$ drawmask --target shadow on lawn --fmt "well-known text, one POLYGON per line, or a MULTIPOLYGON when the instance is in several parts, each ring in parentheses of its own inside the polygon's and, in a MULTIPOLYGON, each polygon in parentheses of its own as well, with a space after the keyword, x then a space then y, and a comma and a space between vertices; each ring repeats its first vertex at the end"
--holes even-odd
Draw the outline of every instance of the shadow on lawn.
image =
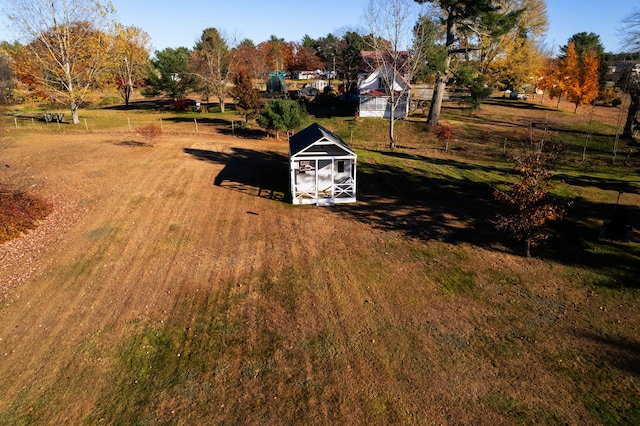
POLYGON ((627 288, 640 289, 640 247, 637 243, 640 212, 639 206, 624 206, 628 209, 629 217, 629 222, 635 230, 634 239, 636 243, 626 243, 617 241, 601 240, 599 236, 599 226, 604 220, 612 217, 615 201, 611 203, 594 203, 581 198, 576 198, 563 221, 553 224, 550 229, 554 244, 546 243, 537 250, 537 254, 541 257, 551 259, 570 266, 574 265, 588 268, 598 274, 592 283, 593 285, 615 289, 622 289, 627 288), (598 228, 587 222, 594 219, 599 219, 598 228))
MULTIPOLYGON (((448 242, 453 244, 463 242, 494 249, 522 253, 523 245, 510 239, 506 234, 496 231, 492 222, 495 212, 492 183, 474 182, 465 172, 485 172, 504 176, 512 173, 509 164, 503 168, 468 164, 451 159, 429 158, 396 152, 380 153, 381 159, 375 162, 358 161, 358 203, 338 205, 332 208, 337 214, 349 216, 380 230, 399 232, 410 238, 448 242), (404 167, 388 164, 393 159, 397 158, 415 161, 404 167)), ((589 268, 596 273, 594 285, 612 288, 640 288, 640 247, 636 244, 599 240, 599 224, 594 228, 593 219, 603 220, 610 217, 616 200, 609 203, 595 203, 577 198, 563 221, 551 224, 549 240, 533 250, 533 255, 566 264, 589 268)), ((229 153, 187 148, 183 151, 200 160, 223 165, 223 170, 215 177, 214 185, 252 195, 284 202, 291 200, 288 186, 288 158, 281 153, 235 148, 229 153)), ((640 207, 634 206, 629 208, 633 226, 637 229, 640 216, 640 207)), ((591 180, 575 180, 570 183, 576 186, 594 186, 591 180)), ((617 188, 616 183, 600 183, 606 187, 617 188)))
MULTIPOLYGON (((340 213, 348 214, 379 229, 391 231, 399 231, 411 238, 426 240, 434 239, 453 243, 467 242, 479 245, 490 245, 496 241, 496 233, 491 221, 495 211, 492 201, 492 187, 485 183, 481 183, 462 177, 455 178, 446 176, 446 167, 462 170, 471 166, 453 160, 426 158, 395 152, 382 154, 382 160, 376 163, 360 162, 358 167, 358 204, 335 207, 340 213), (425 168, 420 170, 409 170, 386 164, 385 157, 403 158, 421 161, 425 168), (433 173, 429 173, 429 167, 437 168, 433 173)), ((480 167, 473 166, 478 171, 480 167)))
POLYGON ((281 201, 285 201, 289 198, 288 183, 288 162, 286 156, 275 152, 265 152, 241 148, 233 148, 231 153, 189 148, 185 148, 184 152, 200 160, 223 165, 223 168, 212 184, 228 189, 260 197, 281 201))
POLYGON ((578 333, 578 336, 605 346, 607 349, 594 354, 598 358, 619 369, 627 371, 635 375, 640 377, 640 342, 633 341, 618 337, 606 337, 588 332, 578 333))
MULTIPOLYGON (((495 212, 492 183, 477 182, 465 176, 465 172, 484 172, 503 176, 513 173, 507 164, 504 168, 471 164, 448 159, 425 158, 395 152, 383 153, 380 162, 360 162, 358 172, 358 204, 336 207, 340 212, 348 214, 379 229, 401 232, 409 237, 424 240, 434 239, 452 243, 466 242, 498 250, 506 249, 516 253, 522 253, 524 244, 511 240, 507 234, 496 231, 492 222, 495 212), (405 158, 419 161, 426 168, 417 172, 387 164, 385 157, 405 158), (456 172, 458 177, 446 176, 447 167, 456 172), (429 167, 438 168, 436 173, 429 173, 429 167)), ((550 225, 550 238, 532 251, 533 255, 569 265, 585 267, 595 272, 594 285, 616 289, 629 288, 640 288, 640 248, 638 244, 599 240, 599 225, 612 216, 617 193, 613 193, 611 202, 595 203, 579 198, 575 200, 565 219, 550 225), (594 217, 598 222, 594 228, 594 217)), ((575 179, 569 183, 575 186, 599 186, 606 189, 634 191, 628 182, 610 182, 575 179)), ((631 225, 637 230, 640 226, 640 206, 627 206, 631 225)))

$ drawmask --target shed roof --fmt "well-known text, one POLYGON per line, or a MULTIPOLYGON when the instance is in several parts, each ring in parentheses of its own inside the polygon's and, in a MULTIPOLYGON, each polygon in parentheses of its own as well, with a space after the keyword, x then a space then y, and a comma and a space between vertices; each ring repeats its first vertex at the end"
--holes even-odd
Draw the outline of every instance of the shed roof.
POLYGON ((289 141, 289 152, 291 157, 304 152, 312 153, 316 155, 356 155, 341 138, 317 123, 314 123, 291 137, 289 141), (323 145, 321 149, 319 145, 323 145))

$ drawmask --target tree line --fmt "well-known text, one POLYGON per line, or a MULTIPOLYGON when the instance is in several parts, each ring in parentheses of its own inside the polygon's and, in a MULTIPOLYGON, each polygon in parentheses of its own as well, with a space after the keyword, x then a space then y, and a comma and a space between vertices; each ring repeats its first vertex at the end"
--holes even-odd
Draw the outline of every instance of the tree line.
MULTIPOLYGON (((519 90, 543 89, 553 97, 570 99, 577 107, 590 103, 605 90, 604 51, 597 35, 584 33, 575 36, 554 59, 540 42, 548 27, 545 0, 370 0, 366 11, 365 30, 331 34, 315 39, 305 35, 298 43, 273 36, 257 44, 248 39, 237 41, 226 35, 222 29, 206 28, 193 47, 168 48, 151 53, 149 36, 141 28, 114 23, 115 10, 109 5, 93 0, 5 0, 10 7, 9 18, 26 43, 2 43, 0 50, 0 101, 43 100, 65 104, 70 108, 73 122, 78 123, 78 109, 96 92, 115 87, 127 105, 135 88, 149 95, 160 95, 178 99, 190 93, 199 93, 204 99, 215 98, 224 112, 226 99, 233 94, 248 115, 255 104, 254 93, 244 93, 234 86, 266 77, 268 73, 319 70, 329 71, 348 88, 354 88, 364 50, 380 51, 391 71, 382 77, 395 80, 400 76, 410 82, 425 82, 435 87, 427 119, 428 125, 438 125, 445 88, 453 85, 466 88, 471 105, 476 106, 497 87, 519 90)), ((402 99, 393 89, 390 93, 392 108, 402 99)), ((393 148, 393 122, 391 118, 389 137, 393 148)), ((388 80, 385 86, 392 87, 394 81, 388 80)))

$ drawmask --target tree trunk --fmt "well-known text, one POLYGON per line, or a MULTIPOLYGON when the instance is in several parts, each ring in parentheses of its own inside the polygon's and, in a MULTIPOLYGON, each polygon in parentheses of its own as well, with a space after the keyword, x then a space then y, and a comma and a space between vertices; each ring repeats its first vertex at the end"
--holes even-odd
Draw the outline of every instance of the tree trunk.
POLYGON ((446 89, 447 78, 446 75, 438 75, 435 85, 432 99, 427 120, 427 124, 430 126, 435 126, 439 125, 439 118, 445 89, 446 89))
POLYGON ((450 13, 447 17, 446 26, 446 40, 445 45, 447 49, 447 57, 445 58, 444 69, 443 73, 438 73, 435 84, 434 91, 427 119, 427 125, 431 126, 435 126, 439 125, 439 120, 444 94, 448 80, 453 52, 451 50, 455 42, 457 33, 457 23, 454 15, 450 13))
POLYGON ((635 93, 631 93, 631 102, 628 109, 626 121, 623 133, 624 138, 632 139, 634 131, 636 127, 636 118, 640 109, 640 91, 636 91, 635 93))
POLYGON ((79 109, 78 105, 74 100, 71 105, 72 123, 74 124, 78 124, 79 122, 78 109, 79 109))
POLYGON ((225 104, 224 97, 219 97, 219 101, 220 107, 221 112, 224 113, 225 111, 225 104))
POLYGON ((530 239, 526 239, 525 244, 526 245, 525 250, 525 254, 527 258, 530 258, 531 256, 531 241, 530 239))
POLYGON ((392 151, 395 147, 394 134, 394 124, 395 120, 394 119, 394 114, 395 112, 392 107, 391 114, 389 128, 389 147, 392 151))
POLYGON ((132 86, 128 84, 127 84, 124 89, 124 96, 125 106, 129 106, 130 98, 132 90, 132 86))

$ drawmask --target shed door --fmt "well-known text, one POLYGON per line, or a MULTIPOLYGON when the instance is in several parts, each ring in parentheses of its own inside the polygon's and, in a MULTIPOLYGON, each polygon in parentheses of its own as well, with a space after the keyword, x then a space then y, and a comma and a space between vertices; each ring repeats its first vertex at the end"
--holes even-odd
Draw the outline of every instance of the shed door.
POLYGON ((318 160, 318 192, 326 192, 330 195, 333 183, 332 168, 332 161, 327 159, 318 160))

